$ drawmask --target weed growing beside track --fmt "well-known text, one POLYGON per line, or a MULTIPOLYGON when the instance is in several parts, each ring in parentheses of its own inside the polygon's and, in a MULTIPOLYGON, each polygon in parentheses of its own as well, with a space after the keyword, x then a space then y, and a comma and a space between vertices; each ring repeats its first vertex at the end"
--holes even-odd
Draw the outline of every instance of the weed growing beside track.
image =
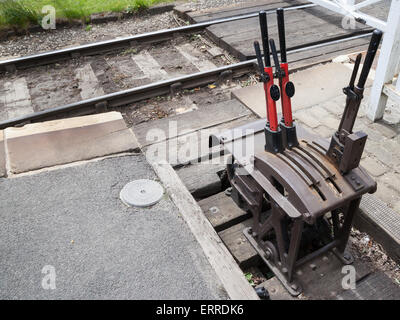
POLYGON ((56 10, 56 15, 57 19, 65 19, 69 20, 78 19, 83 21, 87 21, 91 14, 102 12, 119 12, 124 11, 129 13, 133 13, 147 8, 150 6, 163 2, 167 2, 170 0, 0 0, 0 28, 26 29, 30 26, 40 24, 43 17, 42 8, 47 5, 53 6, 56 10))

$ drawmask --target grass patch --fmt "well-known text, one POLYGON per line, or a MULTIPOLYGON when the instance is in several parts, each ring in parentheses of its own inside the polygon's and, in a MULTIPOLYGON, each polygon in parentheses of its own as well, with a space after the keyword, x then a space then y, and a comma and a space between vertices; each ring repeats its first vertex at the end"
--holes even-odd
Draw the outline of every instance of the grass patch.
POLYGON ((56 10, 56 15, 57 19, 79 19, 86 22, 90 15, 94 13, 105 12, 109 11, 116 12, 126 11, 124 12, 134 13, 147 8, 152 5, 164 2, 168 2, 172 0, 0 0, 0 27, 26 28, 32 25, 40 24, 43 17, 42 8, 46 5, 52 5, 56 10))

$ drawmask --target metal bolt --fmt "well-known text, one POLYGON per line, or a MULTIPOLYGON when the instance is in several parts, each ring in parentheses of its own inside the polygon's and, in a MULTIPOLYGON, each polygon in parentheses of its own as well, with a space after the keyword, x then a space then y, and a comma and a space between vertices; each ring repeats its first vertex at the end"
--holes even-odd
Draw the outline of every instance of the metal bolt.
POLYGON ((292 286, 290 287, 294 290, 297 290, 298 289, 298 285, 294 283, 290 285, 292 286))
POLYGON ((219 211, 218 207, 212 207, 208 210, 213 214, 215 214, 219 212, 219 211))
POLYGON ((351 256, 347 253, 343 253, 345 254, 343 256, 345 260, 351 260, 351 256))
POLYGON ((283 267, 282 270, 282 272, 286 274, 287 272, 288 274, 288 269, 285 267, 283 267))
POLYGON ((232 192, 232 187, 230 187, 225 190, 225 195, 230 196, 231 196, 232 192))

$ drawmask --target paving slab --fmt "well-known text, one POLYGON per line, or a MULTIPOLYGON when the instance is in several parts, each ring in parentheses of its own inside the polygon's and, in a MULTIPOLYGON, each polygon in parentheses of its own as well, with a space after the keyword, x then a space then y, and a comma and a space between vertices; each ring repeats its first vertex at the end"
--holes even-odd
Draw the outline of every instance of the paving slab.
MULTIPOLYGON (((307 108, 321 103, 326 102, 338 97, 341 93, 343 88, 348 84, 351 76, 352 70, 343 64, 335 63, 320 65, 296 72, 290 75, 290 79, 295 84, 296 92, 292 100, 292 110, 295 111, 307 108)), ((265 94, 263 89, 263 85, 260 83, 254 86, 245 87, 232 92, 231 94, 261 118, 266 117, 266 111, 265 94)), ((277 106, 278 112, 280 109, 280 103, 278 102, 277 106)), ((369 79, 366 86, 370 86, 371 83, 369 79)))
POLYGON ((6 175, 6 163, 5 152, 4 135, 3 130, 0 130, 0 177, 2 177, 6 175))
POLYGON ((138 145, 135 137, 132 131, 127 128, 122 116, 119 112, 110 112, 108 113, 51 121, 26 125, 20 128, 9 128, 5 129, 5 133, 8 155, 10 163, 10 171, 14 174, 77 161, 86 160, 107 155, 129 151, 138 151, 138 145))
POLYGON ((160 202, 149 208, 134 208, 125 206, 119 199, 119 193, 125 184, 136 179, 158 179, 142 154, 93 161, 83 164, 36 174, 0 180, 0 253, 0 299, 227 299, 226 293, 198 243, 181 217, 179 211, 165 194, 160 202), (55 274, 55 289, 49 277, 55 274))

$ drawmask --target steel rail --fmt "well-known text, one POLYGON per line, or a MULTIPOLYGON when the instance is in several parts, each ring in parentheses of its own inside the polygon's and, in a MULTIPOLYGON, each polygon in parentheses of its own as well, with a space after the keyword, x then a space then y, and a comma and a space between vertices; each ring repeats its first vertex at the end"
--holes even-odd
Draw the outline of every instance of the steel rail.
MULTIPOLYGON (((174 34, 185 33, 190 33, 202 30, 209 26, 229 22, 256 17, 258 16, 258 12, 248 14, 238 15, 230 17, 206 21, 199 23, 175 28, 167 29, 131 36, 83 45, 21 57, 3 61, 0 61, 0 71, 13 71, 17 69, 21 69, 54 63, 60 61, 78 57, 82 55, 94 55, 114 50, 122 49, 144 43, 151 43, 165 41, 173 38, 174 34)), ((284 10, 295 10, 308 8, 317 6, 314 4, 307 4, 285 7, 284 10)), ((269 14, 274 13, 276 9, 265 11, 269 14)))
MULTIPOLYGON (((93 98, 62 106, 56 107, 0 122, 0 129, 4 129, 8 127, 36 121, 50 119, 60 114, 67 114, 78 110, 82 111, 86 110, 85 114, 95 111, 100 111, 109 107, 118 107, 153 97, 167 94, 176 89, 190 89, 204 85, 229 77, 235 78, 253 71, 257 60, 253 59, 210 70, 161 81, 134 88, 121 91, 93 98)), ((288 50, 288 54, 306 51, 329 45, 371 36, 372 32, 338 40, 327 43, 322 43, 292 50, 288 50)))
POLYGON ((109 107, 116 107, 158 96, 168 94, 171 90, 190 89, 205 85, 219 80, 223 80, 229 78, 235 78, 253 71, 254 65, 253 61, 246 61, 210 70, 161 81, 109 94, 93 98, 62 106, 56 107, 4 121, 0 121, 0 129, 25 123, 51 118, 59 114, 68 113, 79 110, 81 114, 83 110, 86 110, 86 114, 95 111, 105 110, 109 107))

